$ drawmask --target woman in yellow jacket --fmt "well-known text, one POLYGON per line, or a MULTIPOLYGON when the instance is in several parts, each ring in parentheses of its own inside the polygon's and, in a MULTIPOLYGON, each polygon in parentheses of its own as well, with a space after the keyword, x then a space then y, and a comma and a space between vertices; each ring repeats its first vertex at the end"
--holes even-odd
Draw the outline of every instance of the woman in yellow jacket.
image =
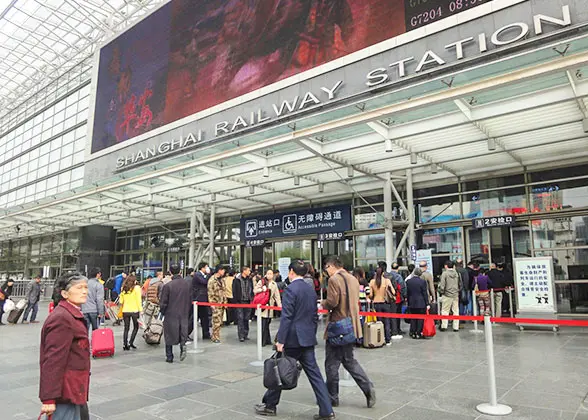
POLYGON ((124 331, 123 335, 124 345, 124 350, 136 349, 134 343, 139 327, 139 317, 142 312, 142 298, 141 287, 137 283, 136 277, 132 275, 128 275, 124 282, 119 297, 119 304, 121 305, 122 309, 124 324, 124 331), (129 343, 128 336, 131 318, 133 322, 133 329, 129 343))

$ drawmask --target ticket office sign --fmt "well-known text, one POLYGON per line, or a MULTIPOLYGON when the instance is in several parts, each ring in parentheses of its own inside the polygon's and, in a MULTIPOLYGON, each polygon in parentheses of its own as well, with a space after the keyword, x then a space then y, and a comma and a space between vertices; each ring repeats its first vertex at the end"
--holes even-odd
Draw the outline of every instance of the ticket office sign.
POLYGON ((556 313, 555 296, 555 288, 553 272, 553 263, 551 257, 540 257, 536 258, 528 258, 514 259, 515 280, 517 297, 517 307, 520 312, 527 312, 556 313))

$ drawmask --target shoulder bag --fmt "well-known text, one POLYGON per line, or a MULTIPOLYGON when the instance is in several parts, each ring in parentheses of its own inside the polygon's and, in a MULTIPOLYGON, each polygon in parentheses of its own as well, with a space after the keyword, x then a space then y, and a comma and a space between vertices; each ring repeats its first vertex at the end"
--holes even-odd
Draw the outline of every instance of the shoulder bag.
MULTIPOLYGON (((330 345, 338 347, 356 343, 357 341, 354 330, 352 317, 349 316, 338 321, 329 322, 327 329, 327 341, 330 345)), ((342 276, 345 286, 347 297, 348 312, 351 310, 349 291, 347 281, 344 276, 342 276)))

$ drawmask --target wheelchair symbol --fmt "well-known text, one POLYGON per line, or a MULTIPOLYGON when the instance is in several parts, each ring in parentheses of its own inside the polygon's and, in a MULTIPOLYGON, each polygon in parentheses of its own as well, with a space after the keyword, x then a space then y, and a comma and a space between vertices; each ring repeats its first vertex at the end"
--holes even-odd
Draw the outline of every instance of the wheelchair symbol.
POLYGON ((283 233, 296 233, 297 231, 297 215, 293 214, 289 215, 283 216, 282 227, 283 233))

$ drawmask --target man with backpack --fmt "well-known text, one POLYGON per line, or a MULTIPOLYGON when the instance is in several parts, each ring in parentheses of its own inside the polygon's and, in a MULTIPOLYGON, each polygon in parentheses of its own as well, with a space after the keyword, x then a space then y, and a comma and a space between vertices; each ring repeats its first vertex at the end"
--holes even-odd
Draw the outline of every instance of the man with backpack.
POLYGON ((147 289, 146 296, 146 301, 144 310, 146 327, 150 325, 153 318, 158 316, 160 311, 160 302, 161 288, 163 285, 163 272, 157 272, 157 277, 151 280, 147 289))

